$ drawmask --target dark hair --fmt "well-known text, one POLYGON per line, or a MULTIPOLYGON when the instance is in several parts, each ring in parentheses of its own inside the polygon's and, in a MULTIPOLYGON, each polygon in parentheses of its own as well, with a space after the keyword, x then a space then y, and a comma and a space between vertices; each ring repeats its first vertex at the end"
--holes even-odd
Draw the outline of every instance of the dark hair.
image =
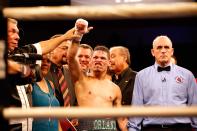
POLYGON ((100 51, 98 50, 106 52, 109 59, 110 55, 109 50, 106 46, 96 46, 94 49, 94 51, 100 51))

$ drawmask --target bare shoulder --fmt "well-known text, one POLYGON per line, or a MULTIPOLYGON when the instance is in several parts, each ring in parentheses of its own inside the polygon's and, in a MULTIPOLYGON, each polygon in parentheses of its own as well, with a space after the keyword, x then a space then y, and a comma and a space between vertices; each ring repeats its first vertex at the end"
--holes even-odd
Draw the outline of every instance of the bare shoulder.
POLYGON ((110 80, 106 79, 106 83, 107 81, 112 87, 116 89, 120 89, 119 86, 110 80))
POLYGON ((79 78, 77 82, 76 83, 80 84, 84 83, 82 84, 89 83, 95 79, 91 76, 89 76, 82 74, 79 78))

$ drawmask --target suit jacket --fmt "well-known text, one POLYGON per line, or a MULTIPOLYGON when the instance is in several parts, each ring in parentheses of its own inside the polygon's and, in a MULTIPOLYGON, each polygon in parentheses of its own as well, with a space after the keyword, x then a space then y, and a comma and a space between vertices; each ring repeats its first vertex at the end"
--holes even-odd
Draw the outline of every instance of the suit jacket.
MULTIPOLYGON (((49 72, 48 73, 46 77, 47 79, 53 82, 55 89, 56 96, 59 101, 61 106, 65 105, 64 104, 63 95, 61 91, 58 79, 57 73, 57 69, 58 67, 53 63, 51 63, 51 67, 49 72)), ((69 94, 71 97, 70 101, 70 105, 72 106, 76 105, 77 101, 76 102, 76 97, 74 89, 74 85, 72 81, 70 76, 71 76, 69 71, 68 69, 63 67, 63 72, 65 79, 66 82, 68 87, 69 93, 69 94)))
MULTIPOLYGON (((20 92, 18 88, 17 90, 17 85, 23 85, 32 83, 32 79, 29 77, 22 78, 20 73, 16 74, 8 74, 6 81, 8 83, 8 87, 10 92, 9 92, 10 94, 7 99, 8 105, 13 106, 27 108, 29 108, 29 104, 32 104, 27 100, 26 99, 27 95, 23 86, 20 87, 20 92), (21 94, 19 97, 19 93, 21 94)), ((7 130, 15 130, 19 131, 26 130, 31 130, 31 123, 32 123, 30 119, 28 118, 29 119, 24 118, 26 119, 10 119, 9 122, 9 129, 7 130)), ((28 45, 18 48, 14 48, 16 49, 8 54, 9 55, 17 54, 28 53, 37 53, 37 49, 32 45, 28 45)), ((28 60, 29 63, 22 63, 25 64, 35 64, 35 60, 28 60)))
MULTIPOLYGON (((16 85, 23 85, 32 83, 31 78, 27 77, 23 78, 20 73, 16 74, 8 74, 6 81, 8 84, 9 92, 10 94, 8 100, 9 104, 8 102, 9 107, 11 104, 11 106, 22 107, 21 99, 19 95, 18 91, 16 87, 16 85)), ((11 55, 15 54, 30 53, 37 53, 37 49, 34 47, 36 46, 34 46, 30 44, 31 45, 27 45, 22 47, 15 48, 15 50, 11 52, 8 52, 8 56, 11 55)), ((32 60, 32 63, 35 63, 35 60, 32 60)), ((24 63, 22 64, 26 64, 28 63, 24 63)), ((30 59, 29 61, 31 61, 30 59)))
POLYGON ((137 73, 138 72, 133 71, 132 69, 128 67, 128 68, 123 71, 118 77, 118 79, 115 78, 115 75, 112 76, 112 81, 120 87, 122 95, 122 105, 131 105, 132 98, 134 85, 135 77, 137 73))

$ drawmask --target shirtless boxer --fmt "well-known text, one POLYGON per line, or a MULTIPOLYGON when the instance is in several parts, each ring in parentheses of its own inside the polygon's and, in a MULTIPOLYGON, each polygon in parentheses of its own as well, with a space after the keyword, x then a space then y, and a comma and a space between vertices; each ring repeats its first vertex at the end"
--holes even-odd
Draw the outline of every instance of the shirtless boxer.
MULTIPOLYGON (((78 64, 75 58, 79 45, 79 43, 75 42, 73 42, 69 49, 68 54, 69 68, 71 72, 72 78, 75 83, 75 90, 78 103, 79 106, 84 107, 120 107, 121 105, 121 92, 119 87, 108 79, 106 79, 106 74, 109 64, 109 50, 104 46, 98 46, 94 49, 90 64, 91 66, 91 70, 92 74, 91 76, 83 73, 80 69, 78 64)), ((116 130, 116 127, 115 120, 111 119, 104 119, 88 120, 86 119, 82 124, 80 120, 79 121, 80 131, 81 130, 116 130)), ((123 119, 119 119, 119 126, 123 128, 120 129, 126 128, 125 124, 123 119)))

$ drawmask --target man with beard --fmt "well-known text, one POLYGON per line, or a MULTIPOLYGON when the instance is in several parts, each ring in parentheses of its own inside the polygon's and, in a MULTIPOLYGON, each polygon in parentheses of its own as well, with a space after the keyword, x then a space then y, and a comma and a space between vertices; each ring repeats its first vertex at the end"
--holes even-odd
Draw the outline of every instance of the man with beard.
MULTIPOLYGON (((67 40, 63 42, 56 48, 50 53, 51 55, 50 59, 51 63, 50 71, 48 72, 47 77, 49 80, 53 82, 55 89, 55 94, 60 104, 60 106, 68 107, 76 105, 77 102, 76 99, 73 83, 70 76, 71 76, 69 70, 65 65, 67 64, 67 52, 69 47, 72 42, 73 41, 67 40), (65 89, 62 89, 63 88, 65 89)), ((67 118, 60 120, 60 123, 62 130, 68 130, 73 127, 76 123, 75 120, 71 120, 72 125, 70 125, 70 123, 67 118)), ((61 34, 57 34, 50 38, 53 39, 61 36, 61 34)))
MULTIPOLYGON (((121 105, 121 92, 119 87, 111 81, 108 79, 106 79, 106 75, 109 64, 109 51, 107 47, 103 46, 99 46, 95 47, 92 56, 90 64, 91 75, 88 75, 84 73, 80 70, 80 66, 76 60, 75 58, 79 46, 79 42, 73 42, 69 48, 68 57, 68 63, 72 78, 74 80, 75 84, 75 90, 78 103, 79 106, 84 107, 120 107, 121 105)), ((116 122, 114 119, 110 118, 105 118, 103 119, 79 119, 79 124, 77 128, 79 130, 102 130, 104 131, 109 130, 114 131, 112 130, 117 130, 116 127, 116 122)), ((123 130, 126 128, 126 121, 123 120, 125 119, 119 118, 118 120, 120 128, 123 130)))
MULTIPOLYGON (((71 43, 72 42, 68 40, 63 42, 49 54, 51 54, 50 60, 51 62, 51 67, 49 73, 48 72, 47 78, 53 82, 55 89, 56 96, 59 101, 61 106, 72 106, 76 104, 76 99, 72 81, 71 80, 68 68, 65 68, 63 65, 67 64, 67 52, 69 47, 71 43), (60 69, 63 73, 64 77, 64 81, 66 82, 66 86, 68 87, 68 92, 70 97, 69 101, 69 105, 64 105, 64 101, 63 96, 64 95, 60 88, 62 88, 59 86, 61 86, 59 82, 58 76, 58 72, 60 69)), ((50 39, 53 39, 62 35, 60 34, 56 35, 55 35, 50 39)))

